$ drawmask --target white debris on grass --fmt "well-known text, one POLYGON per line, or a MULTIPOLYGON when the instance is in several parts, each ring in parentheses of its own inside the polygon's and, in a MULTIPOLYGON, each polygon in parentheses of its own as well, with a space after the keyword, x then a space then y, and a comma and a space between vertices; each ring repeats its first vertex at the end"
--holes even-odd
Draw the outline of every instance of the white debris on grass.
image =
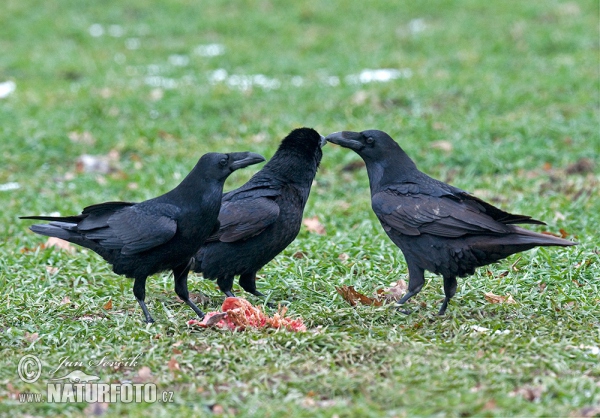
POLYGON ((422 18, 415 18, 417 19, 412 19, 408 24, 408 28, 411 34, 416 34, 422 32, 426 30, 427 26, 424 19, 422 18))
POLYGON ((281 86, 281 82, 277 79, 268 77, 262 74, 250 75, 243 75, 235 74, 229 75, 225 69, 218 69, 208 74, 209 83, 216 84, 222 83, 232 88, 235 88, 243 91, 247 91, 254 86, 257 86, 267 90, 277 89, 281 86))
POLYGON ((168 61, 171 65, 180 67, 187 66, 189 63, 189 57, 185 55, 174 54, 169 56, 168 61))
POLYGON ((109 26, 108 31, 109 35, 113 37, 121 37, 124 35, 125 31, 122 26, 115 24, 109 26))
POLYGON ((358 74, 347 75, 345 79, 349 84, 362 84, 374 82, 388 82, 395 79, 402 78, 406 79, 412 77, 412 70, 407 68, 403 69, 364 69, 358 74))
POLYGON ((177 80, 170 78, 159 76, 149 76, 144 78, 144 83, 152 87, 161 87, 167 89, 172 89, 177 88, 178 84, 177 80))
POLYGON ((20 188, 20 184, 16 182, 7 182, 9 183, 0 184, 0 191, 6 191, 15 190, 20 188))
POLYGON ((104 29, 102 25, 98 24, 92 24, 89 28, 88 30, 90 35, 94 37, 99 37, 103 35, 104 33, 104 29))
POLYGON ((194 50, 194 54, 205 57, 212 57, 222 55, 225 53, 225 47, 221 44, 213 43, 211 44, 201 45, 197 46, 194 50))
POLYGON ((125 47, 129 50, 136 50, 140 48, 141 44, 141 42, 139 38, 129 38, 125 40, 125 47))
POLYGON ((6 98, 16 90, 16 84, 13 80, 9 80, 4 82, 0 83, 0 98, 6 98))

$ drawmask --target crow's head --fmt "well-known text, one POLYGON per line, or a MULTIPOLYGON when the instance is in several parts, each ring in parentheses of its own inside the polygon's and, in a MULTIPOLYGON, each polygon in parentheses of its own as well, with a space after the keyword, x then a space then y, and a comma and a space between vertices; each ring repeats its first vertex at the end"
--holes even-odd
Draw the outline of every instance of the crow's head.
POLYGON ((353 150, 359 154, 366 162, 371 161, 380 161, 392 156, 402 150, 396 142, 385 132, 378 130, 366 130, 361 132, 343 131, 333 133, 327 136, 325 140, 353 150))
POLYGON ((310 187, 313 181, 323 155, 321 149, 326 143, 325 138, 312 128, 303 127, 291 131, 282 141, 277 151, 257 176, 274 179, 275 178, 282 182, 310 187))
POLYGON ((280 145, 277 153, 292 153, 306 158, 311 160, 315 159, 318 166, 322 157, 322 153, 321 149, 327 142, 324 137, 315 130, 311 128, 302 127, 291 131, 283 140, 280 145))
POLYGON ((326 137, 328 141, 353 150, 362 157, 365 162, 369 177, 372 191, 384 184, 408 179, 418 171, 415 164, 395 141, 385 132, 378 130, 366 130, 361 132, 342 131, 331 134, 326 137))
POLYGON ((226 154, 218 153, 208 153, 202 156, 199 161, 197 167, 203 172, 205 176, 219 180, 225 179, 228 176, 234 171, 266 160, 259 154, 248 152, 235 152, 226 154))

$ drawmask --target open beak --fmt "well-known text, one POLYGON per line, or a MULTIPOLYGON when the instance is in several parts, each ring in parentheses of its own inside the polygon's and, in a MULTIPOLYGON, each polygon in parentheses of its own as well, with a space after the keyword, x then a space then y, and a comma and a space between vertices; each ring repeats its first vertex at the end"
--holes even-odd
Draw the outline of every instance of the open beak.
POLYGON ((328 141, 343 147, 349 148, 353 150, 358 151, 364 148, 364 144, 358 140, 361 134, 357 132, 345 131, 339 131, 341 132, 336 132, 329 135, 325 138, 328 141))
POLYGON ((230 169, 232 172, 239 169, 255 164, 265 161, 265 158, 261 155, 256 153, 248 152, 237 152, 228 154, 233 162, 230 163, 230 169))

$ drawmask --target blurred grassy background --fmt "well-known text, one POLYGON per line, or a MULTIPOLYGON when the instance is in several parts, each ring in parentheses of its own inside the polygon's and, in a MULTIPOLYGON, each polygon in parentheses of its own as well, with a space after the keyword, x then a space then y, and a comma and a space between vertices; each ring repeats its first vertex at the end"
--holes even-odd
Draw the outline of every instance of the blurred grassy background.
MULTIPOLYGON (((49 372, 65 356, 80 358, 133 356, 140 352, 161 388, 175 391, 175 405, 109 405, 105 415, 140 414, 149 407, 152 415, 213 411, 215 403, 231 416, 294 416, 515 415, 575 415, 600 402, 598 295, 599 161, 598 5, 597 1, 489 2, 479 0, 418 2, 377 0, 366 3, 338 0, 329 2, 237 1, 44 1, 5 0, 0 18, 0 83, 14 82, 15 90, 0 99, 0 331, 0 411, 33 415, 82 414, 87 405, 17 405, 15 393, 43 390, 46 380, 30 386, 18 380, 15 368, 22 354, 40 354, 49 372), (352 168, 356 154, 328 144, 305 214, 319 217, 328 233, 321 236, 304 231, 286 252, 264 268, 258 286, 275 300, 291 301, 290 314, 302 316, 311 328, 325 327, 303 336, 257 332, 234 334, 188 330, 189 309, 176 302, 168 274, 149 279, 148 299, 159 323, 144 329, 128 280, 114 275, 100 258, 85 251, 35 250, 43 239, 30 233, 18 215, 58 212, 76 213, 89 204, 111 200, 143 200, 172 189, 206 151, 252 150, 270 158, 282 137, 298 126, 312 126, 324 135, 337 130, 383 129, 392 135, 426 173, 472 192, 512 212, 528 214, 548 222, 547 231, 563 230, 582 244, 575 249, 535 249, 464 279, 446 317, 433 316, 442 293, 440 279, 433 276, 415 302, 416 312, 407 317, 382 308, 351 308, 337 295, 334 286, 350 284, 368 295, 407 274, 399 250, 388 240, 370 210, 367 173, 352 168), (514 295, 517 305, 486 303, 483 292, 514 295), (80 159, 85 153, 109 164, 107 172, 88 170, 80 159), (508 336, 473 332, 473 326, 512 331, 508 336), (180 371, 171 370, 166 363, 173 357, 180 363, 180 371), (89 323, 80 319, 86 314, 98 319, 89 323), (113 311, 102 309, 112 299, 113 311)), ((215 310, 221 302, 214 284, 192 276, 190 288, 214 295, 206 309, 215 310)), ((138 370, 97 370, 106 382, 127 379, 138 370)), ((254 170, 237 171, 225 188, 240 186, 254 170)))

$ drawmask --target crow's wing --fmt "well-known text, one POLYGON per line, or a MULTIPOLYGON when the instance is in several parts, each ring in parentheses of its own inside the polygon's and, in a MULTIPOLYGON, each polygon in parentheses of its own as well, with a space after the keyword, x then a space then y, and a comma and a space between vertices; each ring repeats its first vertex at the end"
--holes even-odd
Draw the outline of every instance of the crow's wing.
POLYGON ((444 237, 458 237, 468 234, 501 234, 510 232, 510 228, 487 214, 485 208, 476 201, 465 199, 453 194, 436 193, 436 195, 423 194, 418 192, 418 186, 412 184, 410 188, 392 186, 372 196, 372 207, 386 231, 395 230, 403 234, 415 236, 424 233, 444 237))
POLYGON ((122 254, 127 255, 139 253, 158 246, 167 242, 174 236, 177 230, 177 224, 176 217, 180 211, 178 207, 170 204, 154 202, 150 205, 138 205, 125 207, 113 213, 109 216, 105 213, 91 213, 86 219, 88 225, 97 227, 89 232, 83 231, 86 238, 98 241, 101 246, 108 249, 120 249, 122 254))
POLYGON ((275 222, 279 215, 280 209, 276 202, 267 197, 259 197, 257 198, 248 198, 236 200, 223 201, 218 218, 220 225, 219 231, 210 237, 206 242, 213 242, 217 241, 226 242, 233 242, 246 239, 259 234, 270 225, 275 222))

